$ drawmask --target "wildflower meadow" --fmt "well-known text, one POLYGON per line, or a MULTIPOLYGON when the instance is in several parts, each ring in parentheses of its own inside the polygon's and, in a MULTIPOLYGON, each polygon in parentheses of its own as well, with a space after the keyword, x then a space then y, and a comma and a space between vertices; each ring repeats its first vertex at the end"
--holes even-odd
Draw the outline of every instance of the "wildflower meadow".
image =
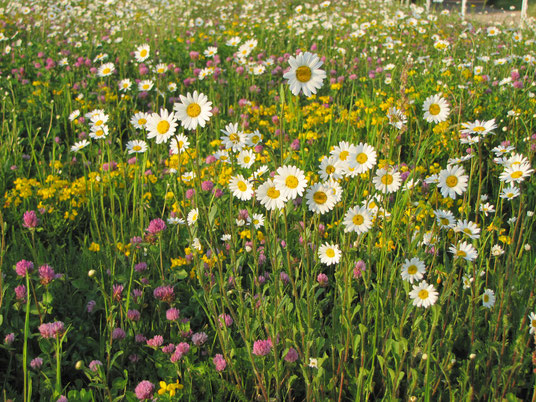
POLYGON ((141 400, 306 401, 536 401, 535 195, 534 158, 536 147, 536 26, 533 19, 514 26, 473 20, 438 2, 339 0, 204 0, 17 0, 0 2, 0 164, 0 399, 4 401, 136 401, 141 400))

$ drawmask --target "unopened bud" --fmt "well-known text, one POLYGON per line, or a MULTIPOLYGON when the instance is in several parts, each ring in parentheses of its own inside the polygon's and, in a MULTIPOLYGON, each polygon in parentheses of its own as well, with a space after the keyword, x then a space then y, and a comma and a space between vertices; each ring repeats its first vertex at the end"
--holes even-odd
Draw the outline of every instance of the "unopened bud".
POLYGON ((81 360, 80 360, 76 362, 75 367, 78 370, 82 369, 84 365, 84 362, 81 360))
POLYGON ((95 277, 96 271, 92 269, 93 270, 88 271, 88 275, 91 279, 94 275, 95 277))

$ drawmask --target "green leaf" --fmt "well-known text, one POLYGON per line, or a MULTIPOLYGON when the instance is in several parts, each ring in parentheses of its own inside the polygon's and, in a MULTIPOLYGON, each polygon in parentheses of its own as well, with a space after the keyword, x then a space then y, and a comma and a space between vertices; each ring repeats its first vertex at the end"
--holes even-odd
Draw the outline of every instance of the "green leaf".
POLYGON ((182 280, 188 277, 188 272, 185 270, 183 269, 175 273, 176 277, 177 275, 177 279, 182 280))
POLYGON ((509 402, 517 402, 522 400, 518 398, 513 394, 511 393, 508 393, 505 397, 506 401, 509 402))

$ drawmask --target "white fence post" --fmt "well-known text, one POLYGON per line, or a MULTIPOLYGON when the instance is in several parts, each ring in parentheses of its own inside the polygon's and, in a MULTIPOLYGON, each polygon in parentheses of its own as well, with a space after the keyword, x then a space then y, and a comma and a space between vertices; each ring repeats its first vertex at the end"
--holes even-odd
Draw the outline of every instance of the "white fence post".
POLYGON ((461 7, 461 15, 463 20, 465 20, 466 10, 466 8, 467 4, 466 6, 467 1, 466 0, 462 0, 461 7))
POLYGON ((521 16, 521 26, 524 26, 526 22, 527 17, 528 1, 529 0, 524 0, 522 1, 521 16))

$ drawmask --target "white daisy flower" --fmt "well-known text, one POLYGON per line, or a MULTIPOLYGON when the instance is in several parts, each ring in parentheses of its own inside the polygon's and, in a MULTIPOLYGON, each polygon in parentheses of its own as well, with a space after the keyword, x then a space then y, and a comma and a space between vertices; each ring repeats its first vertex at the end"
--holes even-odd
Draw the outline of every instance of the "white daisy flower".
POLYGON ((280 209, 284 208, 285 204, 287 200, 283 195, 276 187, 272 179, 268 179, 268 180, 257 188, 256 193, 256 199, 268 210, 280 209))
POLYGON ((429 285, 425 280, 416 285, 413 285, 413 289, 409 295, 412 300, 414 306, 427 308, 435 304, 438 298, 438 293, 435 289, 433 285, 429 285))
POLYGON ((444 198, 449 197, 456 200, 456 196, 462 194, 466 191, 468 184, 468 177, 465 173, 463 166, 457 165, 451 165, 453 166, 448 166, 439 173, 438 180, 439 181, 438 185, 444 198))
POLYGON ((343 167, 343 163, 339 159, 334 156, 324 157, 320 164, 318 173, 323 181, 330 179, 339 180, 343 175, 344 170, 343 167))
POLYGON ((126 146, 127 149, 129 154, 132 153, 144 153, 147 149, 148 148, 146 142, 142 140, 132 140, 127 143, 126 146))
POLYGON ((120 91, 126 91, 130 89, 132 85, 132 81, 131 80, 127 78, 120 81, 118 85, 120 91))
POLYGON ((318 253, 318 257, 320 258, 321 263, 328 265, 333 265, 339 263, 342 254, 340 250, 338 245, 336 244, 325 243, 319 247, 318 253))
POLYGON ((372 221, 371 217, 370 210, 367 206, 354 206, 347 211, 343 219, 343 223, 345 227, 344 231, 347 233, 350 232, 355 232, 359 235, 368 231, 372 226, 372 221))
POLYGON ((103 139, 107 137, 109 132, 109 129, 107 125, 101 125, 103 126, 96 127, 92 127, 89 136, 91 138, 101 140, 99 139, 103 139))
POLYGON ((459 220, 454 228, 453 228, 455 232, 460 232, 472 239, 476 239, 480 238, 480 229, 477 224, 468 220, 459 220))
POLYGON ((335 200, 331 193, 330 188, 323 183, 317 183, 312 186, 308 188, 305 194, 306 202, 310 211, 314 213, 323 214, 330 211, 335 205, 335 200))
POLYGON ((536 315, 533 311, 528 317, 529 321, 529 333, 531 334, 535 334, 536 332, 536 315))
POLYGON ((170 144, 170 149, 173 155, 181 154, 186 151, 189 147, 189 141, 187 137, 183 134, 178 134, 171 139, 170 144))
POLYGON ((323 81, 326 77, 326 72, 320 69, 323 63, 318 57, 318 56, 308 52, 304 52, 295 57, 291 56, 289 62, 291 69, 282 76, 287 79, 292 93, 297 96, 301 92, 303 91, 304 95, 308 97, 312 94, 316 94, 317 90, 322 87, 323 81))
POLYGON ((463 130, 461 130, 461 134, 484 136, 492 132, 497 126, 494 119, 487 121, 481 121, 477 120, 472 123, 468 122, 466 123, 462 123, 463 130))
POLYGON ((89 145, 90 143, 89 141, 84 139, 84 140, 77 142, 75 142, 75 144, 71 146, 71 152, 77 152, 89 145))
POLYGON ((264 216, 261 214, 253 214, 252 216, 248 217, 248 224, 253 224, 256 230, 264 226, 264 216))
POLYGON ((373 179, 373 182, 377 190, 385 193, 389 193, 396 192, 400 187, 401 183, 401 179, 400 172, 395 172, 390 168, 377 169, 376 175, 373 179))
POLYGON ((511 200, 519 196, 520 195, 520 191, 517 187, 511 186, 505 188, 501 191, 500 196, 501 198, 511 200))
POLYGON ((491 250, 491 254, 496 257, 500 257, 499 256, 504 254, 505 252, 503 248, 498 244, 497 244, 493 246, 491 250))
POLYGON ((366 143, 360 143, 352 149, 348 159, 348 163, 349 167, 355 169, 355 174, 361 174, 371 169, 375 166, 377 157, 377 153, 373 147, 366 143))
POLYGON ((482 296, 482 300, 483 306, 490 309, 494 306, 496 298, 493 290, 489 289, 486 289, 483 294, 482 296))
POLYGON ((299 196, 302 196, 307 185, 307 180, 302 170, 294 166, 285 165, 277 169, 274 181, 276 187, 288 201, 299 196))
POLYGON ((426 268, 424 262, 416 257, 410 259, 406 259, 401 269, 401 273, 402 279, 411 283, 415 281, 419 281, 423 278, 426 268))
POLYGON ((149 56, 150 50, 150 46, 147 44, 145 44, 140 46, 135 50, 134 55, 135 58, 137 62, 142 62, 146 60, 149 56))
POLYGON ((147 121, 150 116, 148 113, 140 112, 138 112, 131 118, 130 123, 137 129, 143 129, 146 127, 147 121))
POLYGON ((160 114, 154 113, 149 117, 146 124, 147 134, 148 139, 152 138, 156 138, 156 144, 167 143, 170 137, 174 135, 177 125, 177 121, 175 116, 173 112, 169 112, 165 109, 161 109, 160 114))
POLYGON ((444 98, 441 95, 437 94, 431 96, 426 99, 423 105, 424 117, 425 120, 430 123, 439 123, 444 121, 447 119, 450 112, 450 108, 448 104, 444 98))
POLYGON ((465 242, 460 242, 456 245, 450 245, 449 250, 454 256, 454 258, 462 258, 465 260, 470 262, 475 260, 478 256, 478 252, 472 244, 465 242))
POLYGON ((151 90, 153 88, 154 84, 151 80, 143 80, 138 83, 138 90, 142 92, 146 92, 151 90))
POLYGON ((534 171, 528 163, 522 163, 520 164, 512 165, 508 167, 502 172, 499 178, 501 181, 509 184, 514 183, 521 183, 525 178, 530 176, 534 171))
POLYGON ((242 150, 239 154, 237 158, 237 161, 240 167, 245 169, 249 169, 254 163, 256 158, 255 153, 251 150, 242 150))
POLYGON ((437 210, 433 212, 435 214, 438 225, 443 229, 448 229, 452 228, 455 224, 455 218, 453 213, 449 211, 445 210, 437 210))
POLYGON ((105 77, 109 76, 115 71, 115 67, 113 63, 106 63, 102 65, 101 65, 98 70, 98 73, 97 73, 99 77, 105 77))
POLYGON ((252 183, 247 179, 245 179, 242 175, 232 176, 229 182, 229 188, 233 195, 235 197, 243 201, 248 201, 253 197, 254 191, 252 183))
POLYGON ((74 110, 68 117, 70 121, 74 121, 76 119, 80 116, 80 110, 76 109, 78 110, 74 110))
POLYGON ((246 143, 246 134, 240 131, 237 123, 230 123, 226 125, 225 129, 220 130, 225 135, 220 138, 226 150, 232 150, 236 152, 240 152, 246 143))
POLYGON ((254 147, 262 142, 262 134, 257 130, 256 130, 252 133, 247 134, 246 139, 246 145, 250 147, 254 147))
POLYGON ((189 226, 190 226, 194 225, 197 221, 198 219, 198 210, 199 209, 195 208, 188 213, 187 218, 187 222, 189 226))
POLYGON ((196 129, 199 126, 204 127, 212 115, 211 108, 212 110, 212 102, 208 101, 207 96, 194 90, 194 94, 188 93, 186 96, 180 95, 181 103, 174 103, 174 109, 178 118, 185 129, 192 130, 196 129))
POLYGON ((342 163, 343 167, 347 166, 350 160, 350 154, 355 153, 355 145, 352 144, 345 141, 341 141, 338 145, 334 146, 329 155, 336 157, 342 163))

